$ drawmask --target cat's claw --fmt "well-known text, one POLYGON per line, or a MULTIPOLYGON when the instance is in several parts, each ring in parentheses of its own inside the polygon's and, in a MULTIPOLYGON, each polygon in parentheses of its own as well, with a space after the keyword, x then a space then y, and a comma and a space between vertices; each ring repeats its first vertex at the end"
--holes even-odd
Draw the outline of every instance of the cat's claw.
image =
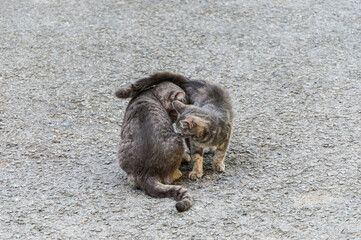
POLYGON ((203 172, 197 171, 192 171, 191 173, 190 171, 189 177, 191 180, 195 180, 199 179, 203 176, 203 172))
POLYGON ((217 163, 212 165, 213 169, 214 170, 220 172, 224 172, 225 171, 225 167, 224 163, 217 163))

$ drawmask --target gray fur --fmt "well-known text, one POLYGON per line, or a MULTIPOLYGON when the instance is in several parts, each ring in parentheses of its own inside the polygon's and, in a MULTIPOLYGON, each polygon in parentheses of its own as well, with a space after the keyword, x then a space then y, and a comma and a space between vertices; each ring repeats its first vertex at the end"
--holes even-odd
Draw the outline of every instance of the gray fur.
POLYGON ((173 108, 171 102, 177 99, 183 101, 185 96, 183 90, 174 84, 169 82, 163 82, 152 88, 145 90, 139 94, 133 95, 132 87, 136 82, 129 87, 118 90, 116 94, 118 97, 125 98, 134 96, 130 101, 127 107, 122 125, 121 136, 118 152, 118 158, 120 166, 128 175, 128 179, 134 186, 142 189, 150 196, 163 198, 164 197, 174 198, 177 202, 176 206, 177 210, 181 212, 187 210, 191 207, 192 201, 191 197, 186 189, 180 186, 168 185, 182 175, 178 169, 181 163, 184 150, 182 139, 179 135, 175 133, 172 126, 173 122, 170 116, 176 117, 176 113, 173 108))
POLYGON ((203 150, 206 146, 215 150, 215 156, 213 162, 213 168, 218 171, 224 171, 224 160, 230 139, 232 130, 232 124, 234 116, 230 95, 222 86, 207 81, 197 80, 190 80, 178 74, 166 72, 161 72, 153 75, 149 78, 144 79, 136 85, 131 86, 133 94, 138 94, 144 90, 164 81, 170 81, 180 86, 185 92, 191 105, 185 105, 178 101, 174 101, 174 106, 181 114, 176 123, 177 131, 185 138, 190 138, 192 156, 195 163, 193 170, 190 174, 190 179, 196 179, 202 177, 203 173, 202 166, 203 154, 203 150))
POLYGON ((203 173, 203 169, 202 165, 204 148, 208 148, 215 149, 213 164, 213 169, 221 172, 225 170, 224 160, 229 143, 232 131, 232 124, 234 116, 231 100, 227 91, 219 85, 205 81, 190 81, 182 86, 189 98, 189 102, 194 105, 187 105, 179 101, 173 102, 173 105, 180 115, 176 122, 176 126, 177 132, 185 138, 190 138, 192 155, 195 162, 193 169, 189 176, 192 179, 202 178, 203 173))

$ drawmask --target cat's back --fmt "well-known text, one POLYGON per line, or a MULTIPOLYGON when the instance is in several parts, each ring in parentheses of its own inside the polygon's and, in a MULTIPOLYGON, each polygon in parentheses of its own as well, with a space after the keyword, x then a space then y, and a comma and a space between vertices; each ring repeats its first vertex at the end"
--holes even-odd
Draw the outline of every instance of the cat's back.
POLYGON ((230 95, 228 91, 224 87, 219 84, 213 83, 203 80, 192 80, 182 85, 185 91, 189 98, 190 103, 196 106, 201 107, 205 107, 219 112, 226 115, 231 119, 233 119, 233 115, 232 103, 230 95))
POLYGON ((130 101, 126 110, 122 126, 121 135, 121 148, 124 148, 124 151, 139 152, 144 152, 148 153, 156 151, 161 152, 166 152, 172 150, 173 147, 178 148, 182 143, 182 139, 173 131, 172 122, 167 112, 157 98, 153 95, 150 90, 139 95, 130 101))
POLYGON ((125 133, 137 133, 143 135, 144 132, 151 132, 155 134, 154 132, 160 129, 165 129, 172 133, 172 124, 171 120, 166 111, 157 98, 153 95, 151 91, 147 91, 130 100, 126 110, 122 127, 122 138, 125 133))
MULTIPOLYGON (((127 124, 132 120, 138 120, 142 122, 146 121, 146 119, 150 119, 153 117, 162 116, 166 116, 166 112, 167 113, 160 103, 158 99, 150 92, 152 91, 146 91, 131 99, 127 106, 124 118, 124 120, 123 124, 127 124), (157 114, 153 116, 149 113, 156 112, 157 114)), ((164 118, 167 120, 167 117, 164 118)))
POLYGON ((160 173, 168 171, 166 160, 175 153, 181 154, 183 150, 183 145, 182 138, 174 132, 171 120, 165 109, 156 97, 148 91, 139 95, 130 101, 125 114, 121 132, 121 140, 118 149, 118 157, 120 165, 125 172, 137 175, 143 172, 152 171, 155 169, 160 173))

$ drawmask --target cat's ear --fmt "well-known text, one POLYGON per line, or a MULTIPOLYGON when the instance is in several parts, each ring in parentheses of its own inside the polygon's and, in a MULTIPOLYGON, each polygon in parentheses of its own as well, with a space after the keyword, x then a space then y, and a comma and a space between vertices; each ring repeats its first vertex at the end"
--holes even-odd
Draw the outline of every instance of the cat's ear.
POLYGON ((182 91, 178 91, 174 92, 171 96, 171 101, 179 100, 182 101, 185 97, 185 93, 182 91))
POLYGON ((186 109, 186 105, 183 103, 177 100, 175 101, 173 101, 172 104, 173 108, 177 111, 178 114, 180 114, 186 109))
POLYGON ((193 126, 193 122, 192 119, 186 119, 184 120, 180 120, 180 123, 182 127, 185 127, 190 129, 193 128, 194 124, 193 126))

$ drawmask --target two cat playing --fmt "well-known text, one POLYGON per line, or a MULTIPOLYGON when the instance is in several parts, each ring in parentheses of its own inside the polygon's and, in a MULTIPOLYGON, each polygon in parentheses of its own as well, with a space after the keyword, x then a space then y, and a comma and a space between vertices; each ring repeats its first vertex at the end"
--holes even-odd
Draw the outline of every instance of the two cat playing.
POLYGON ((192 159, 194 163, 193 168, 189 175, 190 179, 195 180, 203 177, 203 154, 205 148, 209 148, 215 153, 212 165, 215 171, 221 172, 225 170, 224 160, 231 136, 232 130, 232 123, 234 116, 230 95, 223 87, 217 84, 202 80, 191 80, 181 75, 168 72, 159 72, 145 78, 140 79, 133 83, 116 91, 116 97, 121 98, 131 98, 126 110, 122 124, 121 135, 117 156, 120 166, 127 174, 129 182, 135 187, 143 189, 150 196, 160 198, 168 197, 177 200, 176 209, 180 212, 188 210, 192 204, 192 198, 187 189, 177 185, 169 185, 182 176, 179 166, 183 160, 188 161, 192 159), (184 151, 184 139, 190 151, 191 157, 184 151))

